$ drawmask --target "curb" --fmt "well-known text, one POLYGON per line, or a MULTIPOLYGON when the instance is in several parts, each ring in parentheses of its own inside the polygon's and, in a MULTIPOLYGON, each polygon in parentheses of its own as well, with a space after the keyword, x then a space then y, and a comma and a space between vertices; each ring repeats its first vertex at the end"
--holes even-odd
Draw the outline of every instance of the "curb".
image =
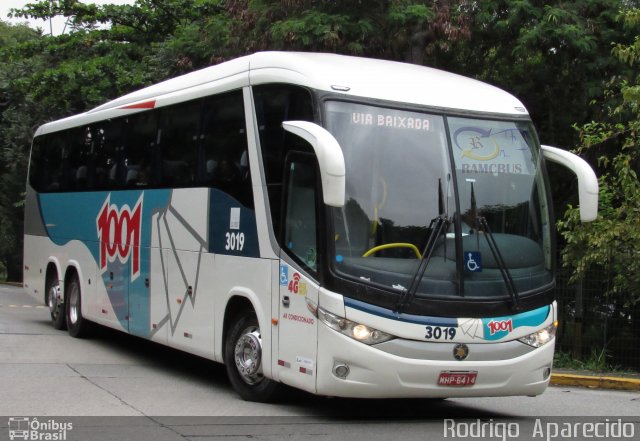
POLYGON ((619 377, 582 375, 563 373, 552 373, 551 377, 550 384, 554 386, 572 386, 592 388, 618 390, 633 391, 640 391, 640 379, 619 377))

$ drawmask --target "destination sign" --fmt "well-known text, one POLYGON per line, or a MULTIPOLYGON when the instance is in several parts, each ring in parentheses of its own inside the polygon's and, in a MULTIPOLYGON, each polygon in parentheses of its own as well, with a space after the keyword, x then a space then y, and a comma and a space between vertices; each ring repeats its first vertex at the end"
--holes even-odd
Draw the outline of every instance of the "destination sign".
POLYGON ((401 116, 401 114, 366 113, 360 112, 351 112, 351 123, 356 125, 382 127, 422 131, 431 131, 431 121, 425 116, 414 117, 410 116, 401 116))

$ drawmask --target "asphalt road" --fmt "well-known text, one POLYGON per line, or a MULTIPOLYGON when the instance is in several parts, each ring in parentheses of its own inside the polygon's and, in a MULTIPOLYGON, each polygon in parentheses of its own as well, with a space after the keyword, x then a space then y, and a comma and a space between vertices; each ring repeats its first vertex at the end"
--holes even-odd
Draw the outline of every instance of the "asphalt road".
POLYGON ((55 433, 62 437, 62 424, 72 424, 64 434, 65 440, 167 440, 288 439, 340 440, 437 439, 474 438, 470 424, 484 425, 484 439, 514 439, 500 432, 501 425, 516 424, 520 427, 519 439, 559 439, 537 431, 537 437, 526 436, 548 423, 603 421, 610 425, 621 419, 635 422, 634 438, 640 436, 640 393, 560 387, 551 387, 540 397, 477 398, 438 400, 361 400, 318 397, 293 390, 278 404, 259 404, 242 401, 231 388, 221 365, 113 331, 102 330, 90 340, 73 339, 64 331, 56 331, 50 326, 48 310, 23 292, 21 288, 0 285, 0 440, 9 439, 10 429, 17 427, 19 416, 50 438, 55 433), (453 422, 461 426, 445 428, 453 422))

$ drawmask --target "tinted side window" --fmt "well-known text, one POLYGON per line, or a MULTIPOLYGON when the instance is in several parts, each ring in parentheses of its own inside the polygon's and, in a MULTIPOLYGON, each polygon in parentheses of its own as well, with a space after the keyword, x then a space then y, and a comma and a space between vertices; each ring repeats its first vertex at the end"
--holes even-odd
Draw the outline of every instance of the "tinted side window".
POLYGON ((66 188, 65 163, 68 156, 68 149, 66 141, 66 133, 56 133, 49 135, 46 139, 43 155, 43 165, 45 169, 44 190, 53 192, 58 191, 64 191, 66 188))
POLYGON ((43 191, 45 185, 46 179, 45 175, 44 152, 45 139, 42 135, 33 139, 28 174, 28 181, 31 187, 32 187, 37 191, 43 191))
POLYGON ((92 146, 94 153, 96 168, 96 174, 95 189, 100 190, 122 188, 126 183, 126 177, 127 173, 125 151, 124 147, 126 122, 122 119, 115 119, 98 122, 90 127, 92 138, 92 146))
POLYGON ((253 198, 248 155, 248 147, 242 90, 223 94, 138 113, 130 116, 111 119, 38 137, 33 142, 29 181, 35 190, 43 192, 111 190, 133 188, 174 188, 198 186, 211 186, 227 193, 248 208, 253 208, 253 198))
POLYGON ((247 136, 242 92, 238 91, 218 96, 208 97, 203 104, 203 112, 202 129, 200 134, 203 163, 203 183, 223 191, 236 199, 245 206, 253 208, 253 198, 249 165, 247 136))
POLYGON ((83 191, 91 188, 95 170, 92 152, 91 134, 89 127, 82 127, 73 129, 68 132, 68 143, 69 151, 66 174, 67 180, 65 189, 71 191, 83 191))
POLYGON ((189 187, 197 184, 198 168, 198 135, 201 117, 202 101, 198 100, 161 109, 159 137, 162 158, 161 165, 161 182, 163 187, 189 187))
MULTIPOLYGON (((306 89, 294 86, 276 84, 257 86, 253 88, 261 147, 261 151, 269 199, 273 227, 278 230, 280 225, 281 202, 284 171, 284 163, 286 155, 290 150, 307 151, 310 147, 299 138, 285 131, 282 127, 282 121, 295 120, 314 121, 314 114, 311 93, 306 89)), ((280 233, 276 230, 276 237, 281 237, 280 233)))
POLYGON ((153 111, 139 113, 128 118, 128 129, 126 147, 126 158, 124 166, 126 167, 125 184, 126 188, 133 188, 150 186, 159 184, 158 150, 157 146, 158 132, 157 112, 153 111))

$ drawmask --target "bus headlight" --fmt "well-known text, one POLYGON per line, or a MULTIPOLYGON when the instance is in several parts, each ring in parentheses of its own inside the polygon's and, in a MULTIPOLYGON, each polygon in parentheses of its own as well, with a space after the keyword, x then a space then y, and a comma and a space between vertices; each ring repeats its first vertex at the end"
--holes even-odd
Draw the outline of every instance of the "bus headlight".
POLYGON ((544 345, 550 341, 555 337, 557 326, 557 322, 554 323, 546 327, 526 336, 519 339, 519 341, 536 348, 540 347, 544 345))
POLYGON ((365 344, 370 345, 385 342, 396 337, 376 329, 371 328, 365 325, 354 322, 345 318, 338 316, 318 307, 317 312, 319 320, 331 328, 347 336, 365 344))

